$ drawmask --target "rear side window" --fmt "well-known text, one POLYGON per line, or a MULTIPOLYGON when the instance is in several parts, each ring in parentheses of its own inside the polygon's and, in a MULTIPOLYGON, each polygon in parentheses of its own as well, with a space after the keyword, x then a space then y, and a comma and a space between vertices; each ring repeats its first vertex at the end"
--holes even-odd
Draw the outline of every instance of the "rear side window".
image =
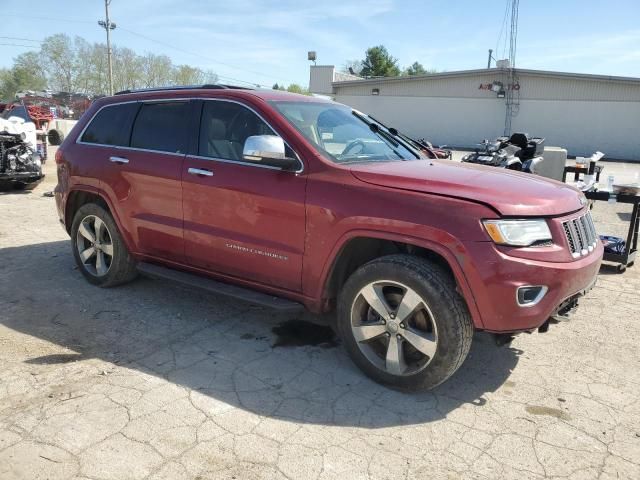
POLYGON ((131 129, 131 124, 138 107, 137 103, 122 104, 107 106, 101 109, 93 119, 84 132, 81 139, 82 142, 105 145, 122 146, 128 146, 131 129))
POLYGON ((142 105, 134 123, 131 138, 131 147, 173 153, 186 153, 187 137, 187 128, 189 117, 189 102, 159 102, 142 105))

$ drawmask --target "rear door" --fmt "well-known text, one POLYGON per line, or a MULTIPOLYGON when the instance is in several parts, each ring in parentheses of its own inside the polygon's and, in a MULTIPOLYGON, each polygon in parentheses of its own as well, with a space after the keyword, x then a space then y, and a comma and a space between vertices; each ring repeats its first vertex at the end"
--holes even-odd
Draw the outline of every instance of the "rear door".
POLYGON ((182 203, 181 170, 188 142, 188 123, 190 118, 192 103, 188 101, 153 101, 139 103, 133 123, 128 146, 112 152, 105 166, 104 182, 105 188, 114 200, 121 221, 129 231, 137 252, 144 255, 179 262, 184 262, 184 246, 182 222, 182 203))
POLYGON ((193 266, 246 280, 300 292, 305 229, 305 176, 262 165, 256 165, 243 160, 242 151, 246 138, 252 135, 277 134, 255 111, 238 102, 218 100, 204 100, 195 155, 187 156, 182 171, 186 261, 193 266))

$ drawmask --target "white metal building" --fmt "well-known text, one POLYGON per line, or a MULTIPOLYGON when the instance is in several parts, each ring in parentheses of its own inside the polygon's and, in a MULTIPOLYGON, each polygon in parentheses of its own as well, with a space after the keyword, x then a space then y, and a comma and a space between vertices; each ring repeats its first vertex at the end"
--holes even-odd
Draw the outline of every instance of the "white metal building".
POLYGON ((487 69, 440 73, 431 75, 365 79, 336 72, 334 66, 311 66, 310 89, 313 93, 331 95, 335 100, 372 115, 383 122, 417 138, 426 138, 434 143, 455 146, 473 146, 485 138, 491 139, 504 134, 507 108, 506 101, 510 88, 512 101, 511 132, 519 131, 546 138, 546 145, 566 147, 570 155, 587 156, 598 150, 605 152, 606 158, 632 160, 640 160, 640 78, 617 77, 517 69, 517 77, 511 81, 507 70, 487 69))

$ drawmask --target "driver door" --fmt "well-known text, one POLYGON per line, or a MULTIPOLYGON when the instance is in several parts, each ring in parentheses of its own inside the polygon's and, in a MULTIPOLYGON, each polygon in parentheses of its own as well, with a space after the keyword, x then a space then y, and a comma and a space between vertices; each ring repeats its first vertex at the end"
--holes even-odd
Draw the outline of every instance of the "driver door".
POLYGON ((264 165, 258 165, 243 160, 242 151, 246 138, 253 135, 275 135, 274 130, 253 110, 238 102, 222 100, 204 100, 202 106, 197 151, 186 157, 182 172, 185 252, 187 263, 198 268, 239 279, 294 291, 301 291, 302 264, 304 249, 305 221, 305 176, 264 165))

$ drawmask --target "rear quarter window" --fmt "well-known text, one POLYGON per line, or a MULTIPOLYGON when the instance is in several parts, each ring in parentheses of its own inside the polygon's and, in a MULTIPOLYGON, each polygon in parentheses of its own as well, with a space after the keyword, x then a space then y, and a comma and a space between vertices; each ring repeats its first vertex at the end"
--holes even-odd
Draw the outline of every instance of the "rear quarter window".
POLYGON ((80 140, 85 143, 119 146, 128 146, 131 130, 131 125, 134 117, 139 105, 135 103, 122 104, 106 106, 101 109, 90 122, 83 134, 80 140))
POLYGON ((187 142, 187 127, 189 116, 189 102, 163 102, 142 104, 134 123, 131 138, 131 147, 143 149, 173 153, 185 153, 187 142))

